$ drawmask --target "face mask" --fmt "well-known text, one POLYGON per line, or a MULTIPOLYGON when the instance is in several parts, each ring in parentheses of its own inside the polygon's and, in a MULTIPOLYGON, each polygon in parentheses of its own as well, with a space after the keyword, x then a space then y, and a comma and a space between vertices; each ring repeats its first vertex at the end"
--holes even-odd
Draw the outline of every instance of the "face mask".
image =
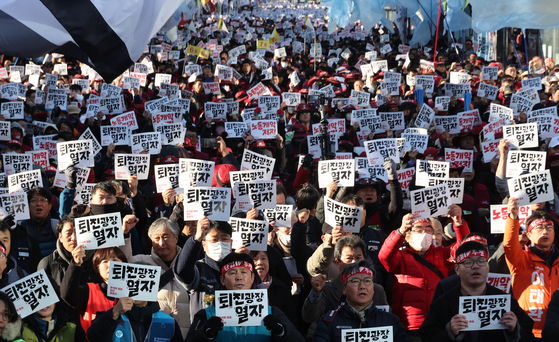
POLYGON ((112 213, 119 212, 119 206, 118 202, 114 202, 116 203, 104 205, 98 204, 90 204, 91 212, 94 215, 99 215, 108 213, 112 213))
POLYGON ((231 243, 225 242, 214 242, 216 243, 211 243, 207 244, 207 251, 206 253, 209 258, 213 260, 218 262, 220 261, 231 252, 231 243))
POLYGON ((281 63, 282 68, 287 68, 288 67, 288 63, 284 62, 281 63))
POLYGON ((73 115, 68 115, 67 119, 74 124, 79 120, 79 117, 71 116, 73 115))
POLYGON ((122 211, 125 207, 126 203, 125 204, 125 199, 120 197, 116 197, 117 204, 118 210, 118 211, 122 211))
POLYGON ((27 122, 29 123, 33 121, 33 117, 29 116, 25 116, 26 123, 27 122))
POLYGON ((279 239, 282 244, 286 246, 291 246, 291 235, 281 234, 277 234, 279 235, 279 239))
POLYGON ((429 249, 429 248, 432 244, 433 239, 433 235, 431 234, 426 233, 423 233, 419 234, 412 234, 411 236, 412 240, 409 244, 414 250, 423 252, 429 249))
POLYGON ((102 85, 100 84, 98 85, 94 85, 94 88, 96 92, 100 92, 102 88, 102 85))
POLYGON ((351 113, 346 113, 345 116, 346 121, 351 121, 352 115, 351 113))
POLYGON ((60 132, 59 135, 63 137, 66 140, 70 139, 72 137, 72 133, 70 132, 60 132))

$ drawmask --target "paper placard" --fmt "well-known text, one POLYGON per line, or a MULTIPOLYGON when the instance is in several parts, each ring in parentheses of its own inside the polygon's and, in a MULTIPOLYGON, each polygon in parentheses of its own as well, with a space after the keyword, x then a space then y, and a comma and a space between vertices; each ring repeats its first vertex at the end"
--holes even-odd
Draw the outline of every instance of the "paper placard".
POLYGON ((428 135, 416 134, 407 133, 403 133, 401 136, 406 139, 405 144, 403 148, 404 152, 414 150, 418 151, 421 154, 423 154, 428 145, 428 141, 429 137, 428 135))
POLYGON ((21 101, 16 101, 14 102, 3 102, 1 105, 0 114, 7 120, 8 120, 24 119, 24 103, 21 101))
POLYGON ((543 139, 552 138, 559 135, 559 117, 555 116, 545 115, 547 116, 541 116, 528 118, 528 123, 536 123, 537 125, 539 138, 543 140, 543 139))
POLYGON ((416 89, 423 89, 425 93, 430 94, 434 92, 434 88, 435 84, 434 76, 428 75, 416 75, 415 78, 415 85, 416 89))
POLYGON ((452 115, 454 116, 434 116, 434 121, 437 134, 441 134, 446 131, 450 134, 455 134, 460 133, 459 120, 458 116, 452 115))
POLYGON ((364 145, 366 152, 367 157, 370 165, 382 165, 386 158, 390 158, 397 164, 399 164, 399 154, 396 139, 378 139, 376 140, 366 141, 364 145))
POLYGON ((154 167, 157 193, 163 193, 165 190, 170 188, 175 189, 179 188, 179 164, 169 164, 167 165, 155 165, 154 167))
POLYGON ((260 107, 261 108, 263 112, 277 112, 280 108, 281 100, 280 96, 260 96, 258 99, 258 107, 260 107))
POLYGON ((319 188, 326 188, 328 184, 333 181, 338 183, 338 186, 342 186, 353 187, 355 182, 355 160, 339 160, 319 161, 318 166, 319 176, 319 188))
POLYGON ((247 94, 252 100, 257 99, 262 95, 271 95, 271 94, 268 88, 264 86, 260 81, 257 85, 251 88, 247 91, 247 94))
POLYGON ((471 92, 471 87, 469 83, 462 84, 444 83, 445 93, 446 96, 455 96, 458 98, 463 98, 465 93, 467 93, 471 92))
POLYGON ((114 261, 110 261, 107 295, 116 298, 129 297, 137 301, 146 301, 153 302, 157 301, 157 297, 161 273, 161 266, 152 266, 130 263, 126 263, 114 261))
POLYGON ((50 166, 49 159, 49 152, 44 150, 39 150, 35 151, 28 151, 24 153, 32 155, 32 160, 33 164, 36 164, 44 168, 50 166))
POLYGON ((43 183, 40 170, 34 170, 30 171, 22 172, 14 174, 8 176, 8 185, 10 193, 21 192, 26 192, 36 187, 43 187, 43 183))
POLYGON ((132 154, 139 154, 142 152, 147 151, 149 155, 158 155, 161 150, 161 140, 159 132, 150 132, 144 133, 132 134, 130 141, 132 149, 132 154))
POLYGON ((401 130, 405 129, 405 125, 404 112, 380 112, 379 114, 381 121, 382 125, 382 129, 387 130, 401 130))
POLYGON ((121 115, 111 118, 110 122, 112 126, 126 126, 130 128, 130 130, 135 130, 139 128, 137 123, 136 116, 134 111, 130 111, 132 112, 127 112, 121 115))
POLYGON ((301 103, 301 93, 285 92, 283 94, 282 92, 282 97, 283 101, 286 105, 287 106, 296 106, 300 103, 301 103))
POLYGON ((275 139, 277 134, 277 121, 271 120, 259 120, 257 121, 251 121, 250 124, 251 135, 253 136, 255 140, 264 139, 262 140, 269 139, 275 139))
POLYGON ((504 292, 509 293, 510 293, 511 282, 512 280, 512 275, 509 274, 491 273, 492 272, 488 273, 487 283, 499 289, 504 292))
POLYGON ((500 140, 489 140, 491 141, 486 141, 481 143, 481 148, 483 155, 483 159, 484 163, 489 163, 496 155, 498 159, 500 154, 500 153, 498 149, 499 141, 500 140))
POLYGON ((448 111, 449 106, 450 102, 450 97, 448 96, 438 96, 435 100, 435 108, 439 110, 440 111, 448 111))
POLYGON ((456 205, 462 204, 463 200, 464 190, 464 185, 465 181, 464 178, 447 178, 431 177, 427 176, 427 187, 430 187, 445 183, 448 187, 452 204, 458 204, 456 205))
POLYGON ((515 197, 518 201, 518 205, 525 205, 546 202, 554 200, 554 195, 551 175, 549 170, 545 170, 544 172, 537 173, 533 173, 509 179, 507 181, 510 194, 510 197, 515 197))
POLYGON ((246 123, 242 122, 225 122, 225 132, 227 132, 227 138, 244 138, 248 130, 247 125, 246 123))
POLYGON ((490 106, 490 115, 487 122, 491 123, 503 117, 509 122, 512 122, 514 119, 514 114, 512 109, 504 106, 493 103, 491 103, 490 106))
POLYGON ((125 109, 124 101, 122 96, 117 96, 115 97, 108 97, 99 99, 99 106, 100 104, 99 112, 106 115, 108 114, 113 115, 123 113, 125 109))
POLYGON ((486 295, 484 296, 460 296, 459 305, 459 314, 466 316, 468 323, 468 327, 460 331, 464 331, 499 330, 509 329, 506 325, 498 323, 499 321, 506 312, 510 311, 511 303, 511 295, 486 295))
MULTIPOLYGON (((265 170, 261 169, 260 170, 256 170, 234 171, 230 172, 230 177, 231 187, 235 189, 235 184, 238 182, 247 182, 259 180, 270 180, 269 176, 265 170)), ((237 193, 233 192, 235 198, 237 193)))
POLYGON ((467 84, 469 80, 469 76, 467 73, 463 72, 452 72, 451 70, 450 75, 450 83, 455 84, 467 84))
POLYGON ((3 159, 3 164, 6 175, 11 175, 27 171, 31 171, 33 163, 32 162, 32 156, 28 154, 9 153, 2 155, 3 159))
MULTIPOLYGON (((345 123, 345 119, 341 119, 331 118, 327 120, 328 122, 327 131, 330 133, 338 133, 342 134, 346 133, 345 123)), ((317 135, 317 134, 321 133, 320 129, 322 126, 322 124, 314 124, 313 123, 312 128, 313 135, 317 135)))
POLYGON ((14 215, 14 221, 26 220, 30 218, 28 199, 26 194, 22 192, 18 193, 0 195, 0 218, 9 215, 14 215))
POLYGON ((271 158, 249 150, 245 148, 241 162, 241 171, 248 170, 257 170, 262 169, 266 170, 268 179, 270 179, 273 173, 275 162, 275 158, 271 158))
POLYGON ((258 181, 244 182, 236 182, 233 188, 233 192, 236 196, 237 202, 237 208, 240 210, 248 210, 252 208, 263 209, 268 209, 276 207, 276 180, 256 180, 258 181))
POLYGON ((512 148, 529 148, 538 147, 539 140, 538 139, 538 134, 537 123, 528 123, 526 124, 508 125, 503 127, 503 138, 507 140, 511 145, 512 148))
MULTIPOLYGON (((506 222, 509 214, 508 209, 508 205, 490 205, 491 225, 491 234, 504 234, 506 227, 506 222)), ((518 211, 518 218, 521 229, 524 229, 526 219, 532 214, 531 205, 526 205, 524 206, 519 206, 518 211)))
MULTIPOLYGON (((375 134, 384 133, 386 130, 382 128, 382 121, 381 117, 377 116, 373 117, 371 117, 363 118, 358 121, 361 133, 367 135, 372 134, 370 133, 375 134)), ((344 125, 345 127, 345 123, 344 121, 344 125)))
POLYGON ((418 190, 410 191, 411 209, 415 219, 421 219, 435 217, 442 215, 446 215, 448 212, 448 208, 452 205, 452 201, 450 197, 450 192, 446 183, 444 183, 439 185, 418 190))
POLYGON ((445 148, 445 161, 450 163, 452 168, 457 168, 464 167, 463 172, 472 172, 473 168, 473 151, 471 150, 455 149, 445 148))
POLYGON ((40 310, 60 301, 44 269, 42 269, 34 273, 16 281, 1 289, 0 291, 4 292, 12 300, 18 314, 22 319, 40 310))
POLYGON ((415 125, 416 127, 421 128, 427 129, 430 127, 431 123, 432 122, 435 115, 435 111, 427 105, 423 104, 417 116, 416 115, 415 125))
POLYGON ((155 87, 160 87, 161 83, 166 83, 170 84, 172 80, 172 75, 157 73, 156 72, 154 83, 155 87))
POLYGON ((506 178, 518 177, 522 174, 532 173, 536 173, 545 171, 546 157, 547 156, 546 152, 524 151, 510 150, 507 157, 506 166, 506 178))
MULTIPOLYGON (((412 180, 415 173, 415 171, 412 167, 407 169, 397 170, 398 177, 398 181, 402 189, 404 199, 405 198, 409 198, 409 188, 412 180)), ((389 189, 389 185, 387 185, 388 190, 389 189)))
POLYGON ((493 80, 497 80, 498 78, 498 67, 484 66, 482 68, 482 81, 493 80))
POLYGON ((356 105, 357 105, 361 108, 362 105, 368 106, 370 105, 369 100, 370 102, 370 93, 361 91, 351 90, 350 100, 350 104, 352 101, 356 101, 356 105))
POLYGON ((488 124, 483 127, 483 135, 484 139, 488 140, 492 140, 495 139, 497 134, 502 134, 502 129, 506 124, 507 119, 508 118, 504 117, 499 118, 499 119, 488 124))
POLYGON ((111 125, 111 126, 100 126, 101 132, 101 146, 108 146, 113 143, 118 146, 123 144, 124 146, 129 145, 130 141, 130 128, 127 126, 116 126, 111 125))
POLYGON ((215 162, 209 161, 185 158, 180 158, 179 163, 179 188, 200 187, 211 187, 214 173, 215 162))
POLYGON ((215 308, 216 316, 220 317, 225 326, 261 326, 264 317, 268 315, 268 294, 266 289, 250 289, 252 290, 229 291, 223 291, 221 290, 215 291, 215 308))
POLYGON ((224 221, 228 221, 231 214, 230 202, 231 204, 231 188, 193 187, 195 188, 184 188, 184 221, 196 221, 202 219, 205 215, 209 220, 224 221))
POLYGON ((357 178, 360 179, 365 178, 376 179, 380 179, 387 183, 388 183, 388 176, 386 171, 382 165, 370 165, 367 158, 357 157, 355 160, 355 171, 357 171, 357 178))
POLYGON ((79 245, 83 245, 85 250, 96 250, 100 248, 117 247, 124 245, 124 235, 122 227, 122 220, 120 212, 106 214, 96 215, 77 218, 74 220, 75 224, 77 244, 79 245))
POLYGON ((85 183, 81 188, 76 190, 76 192, 75 201, 79 204, 89 204, 91 200, 91 194, 93 187, 97 184, 93 183, 85 183))
POLYGON ((493 100, 492 101, 496 100, 496 99, 499 89, 498 87, 483 83, 480 83, 479 88, 478 86, 478 91, 477 95, 480 97, 485 97, 489 100, 493 100))
POLYGON ((267 251, 268 222, 264 221, 244 219, 232 217, 230 219, 230 224, 232 228, 232 247, 234 250, 243 246, 252 251, 267 251))
POLYGON ((278 205, 274 208, 270 209, 265 209, 264 212, 266 221, 270 223, 274 222, 279 227, 292 228, 292 221, 293 205, 278 205))
POLYGON ((138 180, 145 180, 149 178, 150 160, 150 156, 147 154, 140 155, 132 154, 115 154, 114 164, 115 168, 115 180, 127 180, 133 175, 137 176, 138 180))
MULTIPOLYGON (((341 329, 342 335, 341 341, 346 342, 368 342, 372 341, 381 342, 394 342, 393 331, 393 326, 384 326, 382 327, 367 328, 353 329, 341 329)), ((379 306, 376 307, 379 309, 379 306)))
POLYGON ((173 145, 182 144, 184 141, 184 137, 186 133, 186 129, 183 127, 182 123, 177 123, 173 124, 164 124, 154 125, 155 131, 160 133, 162 145, 173 145))

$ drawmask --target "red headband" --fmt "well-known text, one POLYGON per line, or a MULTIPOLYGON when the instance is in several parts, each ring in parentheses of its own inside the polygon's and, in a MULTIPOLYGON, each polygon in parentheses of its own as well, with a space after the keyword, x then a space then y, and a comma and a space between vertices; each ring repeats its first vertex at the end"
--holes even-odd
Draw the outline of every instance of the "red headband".
POLYGON ((367 267, 364 267, 362 266, 357 269, 355 269, 351 272, 349 274, 345 274, 345 272, 342 276, 342 282, 344 283, 352 276, 358 274, 365 274, 369 275, 374 278, 374 274, 372 270, 367 267))
POLYGON ((463 253, 457 257, 456 262, 456 263, 460 263, 461 262, 467 258, 472 257, 482 257, 486 259, 488 259, 488 256, 486 251, 482 250, 470 250, 470 251, 463 253))
POLYGON ((6 249, 4 247, 0 246, 0 252, 1 252, 7 257, 6 249))
POLYGON ((531 222, 527 230, 527 232, 529 232, 537 226, 537 225, 547 223, 552 224, 550 225, 554 226, 554 224, 552 221, 541 218, 539 219, 537 219, 531 222))
POLYGON ((487 245, 487 239, 481 236, 477 235, 473 235, 465 239, 462 243, 464 243, 470 241, 475 241, 485 243, 483 244, 487 245))
POLYGON ((234 268, 241 267, 243 267, 247 269, 251 272, 253 273, 253 269, 252 265, 248 262, 244 261, 235 261, 233 262, 232 262, 223 266, 221 270, 221 274, 224 275, 230 270, 234 268))
POLYGON ((431 221, 427 218, 423 219, 421 219, 415 220, 413 221, 412 226, 419 223, 427 223, 431 224, 431 221))

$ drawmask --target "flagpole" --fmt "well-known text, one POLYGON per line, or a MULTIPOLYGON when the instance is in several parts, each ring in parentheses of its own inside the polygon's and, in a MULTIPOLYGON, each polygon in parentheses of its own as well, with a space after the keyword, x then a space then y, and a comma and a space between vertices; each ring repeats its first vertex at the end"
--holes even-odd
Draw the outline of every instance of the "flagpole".
POLYGON ((507 32, 513 48, 519 64, 519 66, 521 66, 520 63, 520 59, 517 52, 516 48, 514 44, 514 40, 513 42, 510 32, 507 27, 507 32))
POLYGON ((525 49, 526 59, 526 65, 528 73, 528 78, 531 78, 530 75, 529 58, 527 46, 527 36, 524 28, 522 31, 523 32, 524 40, 525 49))
POLYGON ((437 51, 437 47, 439 31, 439 27, 441 12, 441 6, 442 0, 439 0, 438 17, 437 27, 435 44, 434 49, 434 58, 433 62, 437 61, 436 60, 437 51))

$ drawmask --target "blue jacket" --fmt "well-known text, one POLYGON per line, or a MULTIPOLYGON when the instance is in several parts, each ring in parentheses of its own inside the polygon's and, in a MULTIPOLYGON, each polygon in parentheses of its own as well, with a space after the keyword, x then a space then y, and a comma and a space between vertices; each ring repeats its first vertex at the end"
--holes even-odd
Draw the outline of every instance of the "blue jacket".
POLYGON ((52 253, 56 248, 56 243, 58 236, 55 232, 56 230, 56 225, 58 224, 58 220, 51 218, 50 212, 49 214, 40 225, 32 219, 30 219, 19 221, 19 223, 27 232, 30 236, 34 238, 38 242, 42 257, 44 257, 52 253))
POLYGON ((352 329, 367 328, 389 326, 393 326, 393 342, 409 342, 403 327, 396 315, 379 310, 374 305, 367 309, 365 315, 367 319, 366 324, 361 324, 361 319, 344 304, 342 304, 336 310, 332 310, 321 318, 315 331, 312 342, 341 342, 342 329, 352 329))

